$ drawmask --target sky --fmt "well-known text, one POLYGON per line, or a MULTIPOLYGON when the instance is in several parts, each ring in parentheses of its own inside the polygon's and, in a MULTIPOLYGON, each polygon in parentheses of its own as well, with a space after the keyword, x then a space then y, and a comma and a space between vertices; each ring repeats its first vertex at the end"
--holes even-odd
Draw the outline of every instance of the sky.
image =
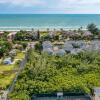
POLYGON ((17 13, 22 14, 30 14, 28 13, 33 14, 100 14, 100 0, 0 0, 0 13, 3 14, 12 14, 16 13, 19 14, 17 13))

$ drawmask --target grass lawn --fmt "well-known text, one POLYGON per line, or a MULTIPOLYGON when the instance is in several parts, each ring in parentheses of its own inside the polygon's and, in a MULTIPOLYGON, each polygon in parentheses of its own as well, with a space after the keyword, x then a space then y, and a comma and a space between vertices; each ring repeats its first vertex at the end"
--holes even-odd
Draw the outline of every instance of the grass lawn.
MULTIPOLYGON (((3 71, 7 71, 12 70, 16 67, 15 64, 8 65, 0 64, 0 72, 3 71)), ((15 60, 18 59, 23 59, 25 55, 24 53, 20 52, 16 55, 15 60)))
POLYGON ((9 74, 7 75, 1 74, 7 71, 9 71, 15 70, 13 69, 16 67, 15 64, 9 65, 2 65, 4 64, 0 65, 0 88, 5 89, 10 85, 16 74, 15 73, 11 73, 9 72, 9 74))
POLYGON ((5 89, 10 85, 14 78, 16 74, 15 73, 8 76, 6 76, 0 75, 0 88, 5 89))
POLYGON ((48 34, 47 32, 42 32, 41 31, 40 36, 44 36, 48 34))
POLYGON ((15 66, 14 64, 10 65, 6 65, 0 64, 0 73, 2 71, 6 71, 13 70, 15 66))
MULTIPOLYGON (((16 74, 15 72, 11 73, 9 71, 11 71, 17 68, 16 64, 14 63, 15 64, 8 65, 0 64, 0 88, 5 89, 7 89, 9 85, 10 85, 14 78, 15 78, 16 74), (7 75, 3 74, 5 72, 8 71, 8 73, 7 75)), ((16 59, 20 59, 20 60, 24 58, 25 54, 22 52, 18 52, 16 56, 15 57, 15 62, 16 60, 16 59)))
POLYGON ((26 56, 25 55, 23 52, 19 52, 19 54, 18 52, 15 58, 16 59, 22 59, 26 56))

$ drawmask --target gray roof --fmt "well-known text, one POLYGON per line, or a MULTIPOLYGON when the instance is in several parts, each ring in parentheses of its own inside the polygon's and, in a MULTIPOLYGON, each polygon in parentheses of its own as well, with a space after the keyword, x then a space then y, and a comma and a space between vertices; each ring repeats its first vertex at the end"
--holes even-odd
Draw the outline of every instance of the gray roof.
POLYGON ((63 31, 63 34, 66 35, 72 36, 76 34, 74 31, 63 31))
POLYGON ((7 58, 5 58, 4 61, 12 60, 11 59, 11 57, 7 58))
POLYGON ((11 58, 10 56, 9 58, 5 58, 3 62, 5 64, 11 64, 12 63, 11 58))
POLYGON ((64 46, 64 50, 71 51, 73 48, 71 41, 67 41, 69 42, 65 42, 64 46))
POLYGON ((84 96, 63 96, 65 97, 61 97, 61 99, 60 99, 56 97, 38 97, 30 100, 92 100, 88 97, 84 96))
POLYGON ((43 49, 43 52, 50 54, 53 54, 53 50, 50 48, 45 48, 47 49, 43 49))
POLYGON ((56 51, 55 50, 54 54, 60 56, 66 55, 64 54, 66 53, 64 49, 60 49, 56 51))
POLYGON ((73 49, 72 51, 71 49, 71 54, 77 54, 83 51, 82 49, 73 49))
POLYGON ((84 31, 83 37, 84 36, 91 36, 93 34, 89 31, 84 31))
POLYGON ((100 94, 100 87, 96 87, 95 89, 94 87, 94 93, 96 94, 100 94))
POLYGON ((49 41, 44 41, 42 45, 43 47, 43 49, 50 48, 52 48, 52 43, 49 41))

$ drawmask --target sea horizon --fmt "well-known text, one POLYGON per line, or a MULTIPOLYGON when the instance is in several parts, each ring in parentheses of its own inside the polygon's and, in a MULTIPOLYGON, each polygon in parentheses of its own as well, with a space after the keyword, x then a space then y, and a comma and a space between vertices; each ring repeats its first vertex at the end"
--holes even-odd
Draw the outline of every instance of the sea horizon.
POLYGON ((69 29, 77 29, 81 27, 83 27, 83 29, 86 29, 87 25, 91 23, 92 23, 96 24, 99 29, 100 27, 100 14, 0 14, 0 31, 7 30, 31 30, 32 28, 36 29, 40 29, 43 30, 48 28, 52 29, 56 28, 57 29, 63 28, 68 30, 69 29))

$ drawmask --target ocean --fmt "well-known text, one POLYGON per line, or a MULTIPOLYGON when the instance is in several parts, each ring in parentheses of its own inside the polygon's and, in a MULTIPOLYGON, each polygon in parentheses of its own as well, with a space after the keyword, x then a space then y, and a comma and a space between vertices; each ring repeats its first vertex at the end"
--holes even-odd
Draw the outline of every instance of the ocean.
POLYGON ((51 29, 55 28, 60 29, 60 28, 71 29, 76 29, 82 26, 85 29, 88 24, 92 23, 96 24, 99 29, 100 27, 100 14, 0 14, 0 30, 21 30, 19 29, 29 30, 33 28, 36 29, 42 29, 51 28, 51 29))

